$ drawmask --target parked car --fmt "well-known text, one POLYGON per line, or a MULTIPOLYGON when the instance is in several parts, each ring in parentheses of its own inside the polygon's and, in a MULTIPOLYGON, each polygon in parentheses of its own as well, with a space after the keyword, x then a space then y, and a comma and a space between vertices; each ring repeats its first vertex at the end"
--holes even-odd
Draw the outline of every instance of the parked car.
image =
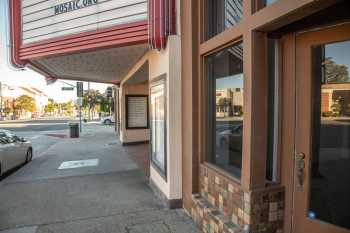
POLYGON ((106 125, 111 125, 109 124, 115 123, 115 119, 114 115, 110 115, 112 116, 106 116, 101 118, 101 122, 106 125))
POLYGON ((221 157, 221 161, 223 159, 229 163, 227 164, 237 167, 241 167, 242 161, 242 134, 243 128, 242 124, 237 124, 239 125, 232 125, 230 128, 217 132, 217 156, 221 157))
POLYGON ((218 138, 219 146, 224 148, 228 148, 231 150, 241 151, 242 149, 242 135, 243 127, 240 123, 239 125, 235 125, 230 127, 230 128, 223 130, 220 132, 218 132, 218 138))
POLYGON ((0 130, 0 176, 6 172, 20 165, 27 163, 31 161, 33 156, 33 151, 31 142, 25 139, 26 138, 19 137, 15 135, 9 131, 5 130, 0 130))

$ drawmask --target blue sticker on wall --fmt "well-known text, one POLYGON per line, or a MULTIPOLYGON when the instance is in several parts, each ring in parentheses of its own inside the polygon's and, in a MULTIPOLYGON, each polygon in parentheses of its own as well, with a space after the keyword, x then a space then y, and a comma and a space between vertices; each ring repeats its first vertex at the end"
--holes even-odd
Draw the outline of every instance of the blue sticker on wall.
POLYGON ((312 211, 309 211, 308 216, 310 219, 316 219, 316 213, 312 211))

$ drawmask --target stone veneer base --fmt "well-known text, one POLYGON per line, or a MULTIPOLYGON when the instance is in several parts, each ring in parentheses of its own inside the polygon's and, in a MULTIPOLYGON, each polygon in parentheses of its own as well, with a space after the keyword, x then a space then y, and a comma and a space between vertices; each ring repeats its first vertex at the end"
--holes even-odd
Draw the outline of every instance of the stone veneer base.
POLYGON ((203 232, 210 233, 235 233, 239 232, 260 233, 282 233, 284 208, 284 188, 280 186, 275 186, 257 190, 245 190, 236 182, 229 178, 220 174, 213 169, 201 164, 200 169, 200 194, 193 195, 193 204, 191 212, 192 217, 203 232))

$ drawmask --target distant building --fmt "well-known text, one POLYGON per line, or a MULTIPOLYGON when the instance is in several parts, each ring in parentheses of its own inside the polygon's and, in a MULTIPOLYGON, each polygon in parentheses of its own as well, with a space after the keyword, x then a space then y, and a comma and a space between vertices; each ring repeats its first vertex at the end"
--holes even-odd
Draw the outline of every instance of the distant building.
POLYGON ((219 117, 224 117, 241 116, 243 113, 243 88, 228 88, 226 89, 220 89, 216 90, 216 116, 219 117))
MULTIPOLYGON (((5 84, 3 82, 2 87, 2 97, 3 115, 7 115, 9 114, 5 112, 9 110, 7 109, 12 109, 15 105, 15 99, 23 95, 26 95, 32 97, 35 101, 36 106, 36 110, 35 114, 39 116, 43 115, 44 113, 44 109, 48 102, 49 97, 41 90, 37 88, 33 87, 21 86, 17 86, 5 84)), ((20 117, 26 118, 31 117, 33 113, 26 113, 20 117)))

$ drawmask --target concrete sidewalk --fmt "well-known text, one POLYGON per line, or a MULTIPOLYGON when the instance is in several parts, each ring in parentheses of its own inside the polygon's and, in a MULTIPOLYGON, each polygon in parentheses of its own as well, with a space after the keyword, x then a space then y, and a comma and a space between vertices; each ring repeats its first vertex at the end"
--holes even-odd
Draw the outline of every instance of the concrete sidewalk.
POLYGON ((48 148, 43 155, 37 158, 14 174, 0 182, 0 198, 2 202, 0 206, 0 233, 64 233, 68 232, 107 233, 117 232, 124 233, 160 233, 181 232, 186 233, 199 232, 189 218, 180 210, 169 210, 162 206, 160 201, 152 193, 142 172, 130 158, 117 140, 112 127, 95 124, 90 124, 85 127, 84 132, 79 139, 59 138, 57 143, 48 148), (57 169, 64 162, 88 159, 98 160, 98 165, 71 169, 57 169))

